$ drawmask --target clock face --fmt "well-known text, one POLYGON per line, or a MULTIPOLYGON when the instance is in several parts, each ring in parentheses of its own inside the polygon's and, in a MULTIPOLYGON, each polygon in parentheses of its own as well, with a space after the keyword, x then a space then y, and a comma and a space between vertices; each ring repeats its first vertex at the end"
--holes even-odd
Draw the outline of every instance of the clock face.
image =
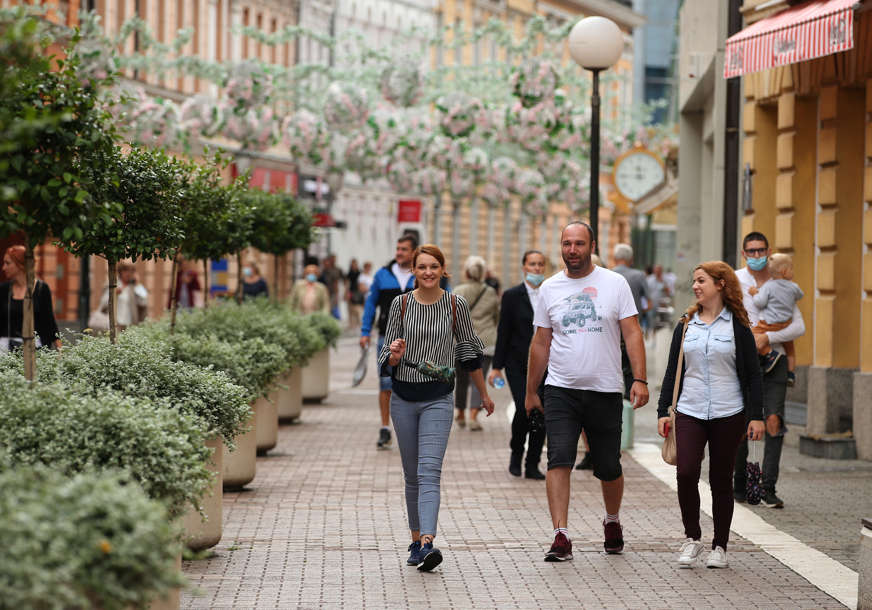
POLYGON ((614 174, 615 185, 624 197, 634 202, 639 200, 650 192, 665 179, 664 169, 660 162, 651 154, 639 151, 630 153, 620 160, 614 174))

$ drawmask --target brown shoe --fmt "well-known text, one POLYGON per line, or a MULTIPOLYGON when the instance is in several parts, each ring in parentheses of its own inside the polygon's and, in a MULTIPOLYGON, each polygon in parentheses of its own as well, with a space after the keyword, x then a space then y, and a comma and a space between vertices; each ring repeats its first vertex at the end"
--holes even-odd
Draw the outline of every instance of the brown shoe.
POLYGON ((608 523, 604 521, 604 538, 605 536, 604 546, 605 552, 609 554, 622 554, 624 547, 624 541, 622 537, 622 527, 619 522, 612 522, 608 523))

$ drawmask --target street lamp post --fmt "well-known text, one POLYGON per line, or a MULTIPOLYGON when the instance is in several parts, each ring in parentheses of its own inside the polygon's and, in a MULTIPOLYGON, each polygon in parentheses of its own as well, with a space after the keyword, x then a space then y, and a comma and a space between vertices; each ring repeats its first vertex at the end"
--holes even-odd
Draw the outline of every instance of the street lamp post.
POLYGON ((590 201, 589 206, 590 224, 593 229, 595 239, 598 233, 599 197, 600 115, 599 73, 615 64, 622 54, 624 45, 623 34, 614 22, 604 17, 594 16, 580 20, 572 29, 568 37, 569 51, 574 61, 582 67, 592 72, 590 178, 590 201))

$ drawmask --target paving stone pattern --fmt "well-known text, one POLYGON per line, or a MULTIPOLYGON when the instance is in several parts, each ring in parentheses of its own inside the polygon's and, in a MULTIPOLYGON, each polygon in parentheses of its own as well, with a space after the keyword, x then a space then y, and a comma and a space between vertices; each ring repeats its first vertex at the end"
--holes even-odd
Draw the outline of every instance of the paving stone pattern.
MULTIPOLYGON (((834 608, 843 606, 749 542, 734 536, 729 549, 730 570, 678 570, 675 563, 683 532, 675 494, 624 454, 626 491, 622 514, 627 550, 619 557, 602 553, 602 502, 598 483, 589 472, 573 472, 570 524, 575 560, 557 565, 542 560, 552 538, 544 483, 513 478, 507 473, 509 425, 505 413, 508 391, 493 391, 498 408, 480 432, 453 428, 443 469, 442 498, 437 543, 446 560, 434 573, 425 574, 405 565, 408 537, 399 450, 375 451, 378 420, 373 371, 359 388, 350 389, 351 372, 357 353, 353 339, 343 339, 332 355, 331 394, 323 405, 306 405, 300 424, 281 427, 278 446, 257 463, 257 476, 246 491, 224 495, 224 536, 211 559, 185 562, 183 570, 199 593, 183 595, 183 608, 568 608, 697 608, 701 607, 834 608)), ((711 536, 711 520, 703 518, 703 536, 711 536)))

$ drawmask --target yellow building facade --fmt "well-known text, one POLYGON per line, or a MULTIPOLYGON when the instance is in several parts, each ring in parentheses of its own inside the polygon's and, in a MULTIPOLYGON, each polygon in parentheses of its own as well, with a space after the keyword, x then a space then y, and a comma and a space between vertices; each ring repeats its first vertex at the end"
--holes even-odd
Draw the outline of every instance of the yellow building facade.
MULTIPOLYGON (((805 371, 789 399, 807 403, 806 438, 817 441, 853 434, 859 458, 872 459, 872 244, 872 30, 872 14, 859 11, 853 14, 854 47, 848 51, 743 75, 743 97, 741 166, 751 168, 751 206, 741 219, 741 234, 759 230, 769 237, 773 250, 793 254, 796 280, 806 294, 799 304, 808 330, 796 343, 798 364, 805 371)), ((742 9, 747 26, 786 8, 787 4, 745 0, 742 9)))

